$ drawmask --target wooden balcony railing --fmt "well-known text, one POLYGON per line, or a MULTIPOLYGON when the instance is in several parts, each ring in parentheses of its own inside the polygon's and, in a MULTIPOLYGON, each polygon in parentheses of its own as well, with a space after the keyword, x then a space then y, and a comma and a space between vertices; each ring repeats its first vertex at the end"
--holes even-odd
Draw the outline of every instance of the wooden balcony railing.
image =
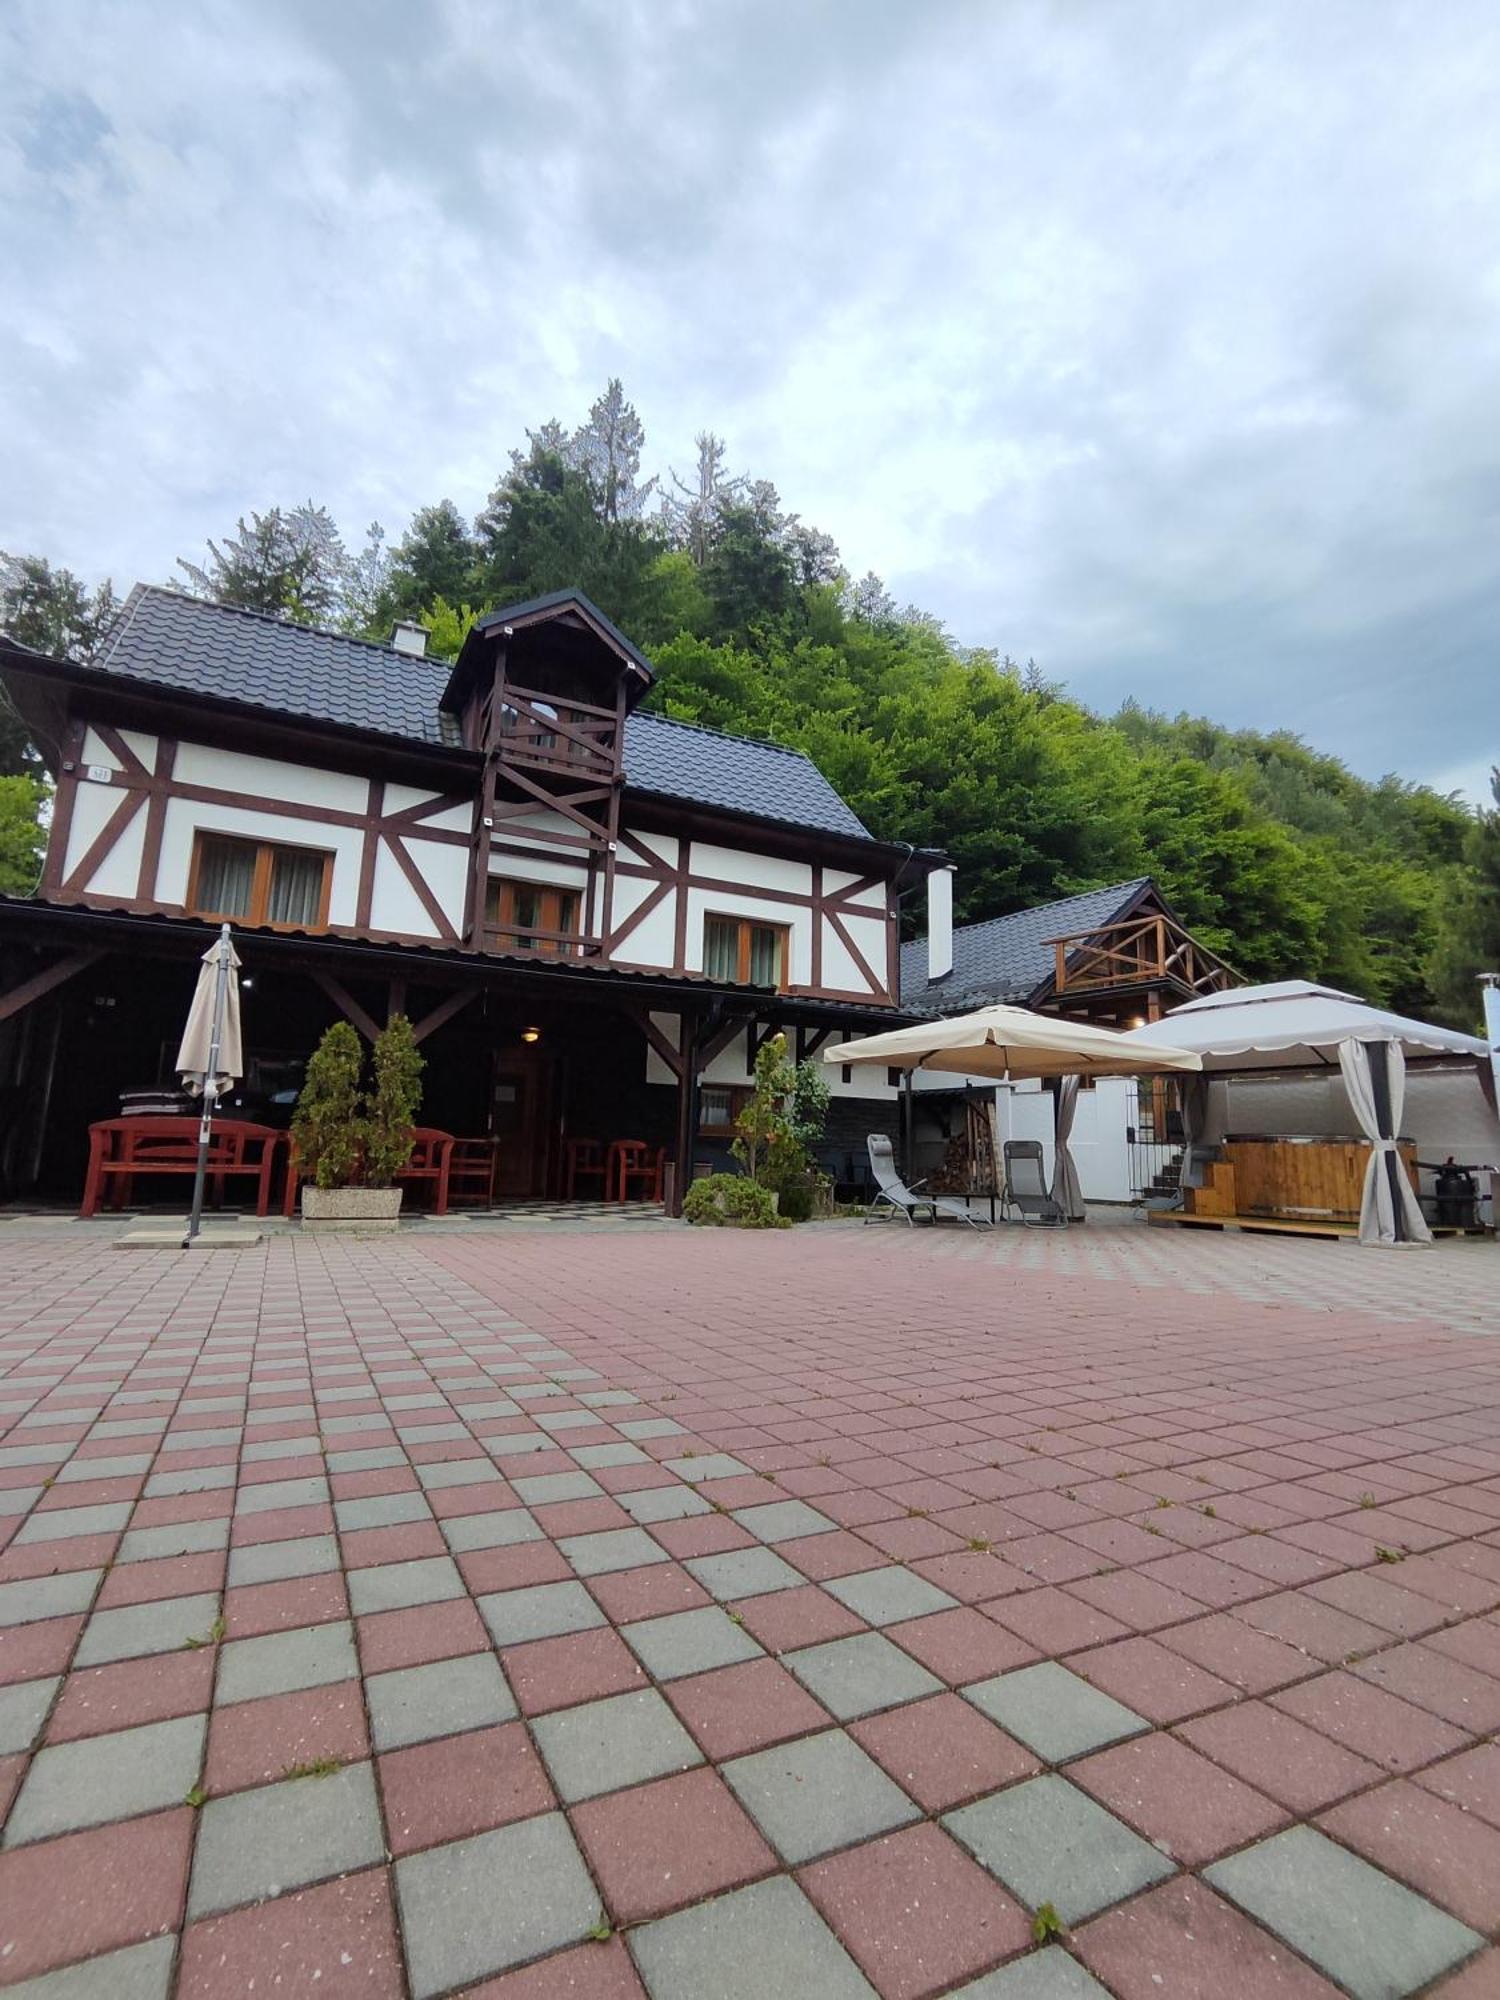
POLYGON ((531 767, 605 779, 613 778, 618 767, 619 731, 616 711, 576 701, 561 702, 547 695, 506 684, 500 702, 495 744, 505 759, 531 767))
POLYGON ((1055 951, 1055 991, 1058 995, 1167 981, 1193 993, 1221 990, 1236 982, 1232 970, 1171 918, 1153 913, 1049 940, 1055 951))
POLYGON ((479 943, 483 950, 510 953, 520 953, 539 958, 584 958, 598 956, 604 947, 600 936, 583 936, 576 932, 541 930, 534 926, 510 925, 486 922, 481 929, 479 943))

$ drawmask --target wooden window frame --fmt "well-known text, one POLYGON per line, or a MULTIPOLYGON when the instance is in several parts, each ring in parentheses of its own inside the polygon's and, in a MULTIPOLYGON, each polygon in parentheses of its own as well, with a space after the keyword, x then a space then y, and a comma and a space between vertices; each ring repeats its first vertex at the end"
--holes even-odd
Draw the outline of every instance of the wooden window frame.
POLYGON ((288 933, 328 929, 335 851, 202 827, 195 829, 185 909, 190 916, 288 933), (237 916, 203 907, 198 896, 205 842, 219 841, 255 851, 249 913, 237 916), (275 923, 268 918, 273 863, 278 851, 318 859, 323 867, 316 916, 311 925, 275 923))
POLYGON ((741 1112, 754 1095, 753 1086, 700 1081, 698 1109, 698 1136, 701 1141, 719 1141, 729 1145, 736 1135, 736 1122, 741 1112), (702 1115, 703 1094, 709 1090, 727 1092, 730 1099, 730 1113, 728 1123, 721 1125, 705 1124, 702 1115))
POLYGON ((707 975, 709 925, 716 922, 736 925, 739 930, 736 975, 729 983, 754 990, 773 990, 784 994, 789 988, 792 939, 792 926, 761 917, 709 910, 704 914, 703 955, 704 970, 707 975), (770 989, 754 986, 750 978, 751 933, 755 928, 776 931, 781 941, 779 976, 775 987, 770 989))
POLYGON ((583 892, 579 886, 533 881, 523 878, 492 874, 487 881, 485 903, 485 929, 498 935, 501 950, 530 952, 536 956, 571 958, 581 956, 583 892), (529 890, 544 898, 552 897, 558 922, 552 926, 540 922, 528 931, 516 915, 516 891, 529 890), (519 932, 532 935, 543 941, 523 947, 512 934, 519 932), (565 926, 561 920, 565 910, 564 898, 571 899, 571 923, 565 926), (489 907, 494 896, 494 915, 489 907))

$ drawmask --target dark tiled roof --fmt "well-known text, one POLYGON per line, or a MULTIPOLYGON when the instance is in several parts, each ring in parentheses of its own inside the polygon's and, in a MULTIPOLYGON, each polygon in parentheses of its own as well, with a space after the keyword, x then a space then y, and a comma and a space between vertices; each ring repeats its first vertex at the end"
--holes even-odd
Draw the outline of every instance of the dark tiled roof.
MULTIPOLYGON (((96 671, 162 687, 248 704, 277 713, 438 747, 460 747, 456 720, 438 707, 452 663, 415 658, 394 649, 151 586, 137 585, 91 664, 96 671)), ((725 811, 856 838, 869 838, 859 820, 814 765, 799 752, 638 712, 626 720, 626 780, 633 789, 725 811)))
POLYGON ((901 946, 901 999, 903 1007, 921 1014, 956 1013, 986 1005, 1023 1003, 1054 973, 1055 951, 1047 940, 1096 928, 1117 918, 1150 883, 1150 878, 1139 878, 954 930, 954 971, 934 986, 927 981, 927 941, 923 938, 901 946))

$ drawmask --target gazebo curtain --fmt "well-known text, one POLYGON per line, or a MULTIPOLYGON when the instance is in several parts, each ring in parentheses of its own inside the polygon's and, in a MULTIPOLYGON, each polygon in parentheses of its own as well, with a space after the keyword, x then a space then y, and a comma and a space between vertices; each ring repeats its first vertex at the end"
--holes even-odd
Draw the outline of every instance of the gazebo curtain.
POLYGON ((1180 1081, 1180 1097, 1183 1143, 1178 1179, 1178 1205, 1182 1205, 1193 1165, 1195 1149, 1201 1140, 1207 1122, 1209 1078, 1206 1073, 1184 1076, 1180 1081))
POLYGON ((1068 1142, 1071 1133, 1080 1085, 1080 1077, 1076 1074, 1059 1078, 1055 1102, 1055 1128, 1054 1169, 1051 1193, 1070 1221, 1084 1221, 1086 1214, 1079 1176, 1068 1142))
POLYGON ((1405 1057, 1399 1044, 1391 1041, 1366 1042, 1351 1037, 1339 1043, 1339 1064, 1350 1104, 1372 1146, 1363 1189, 1359 1231, 1360 1243, 1391 1245, 1404 1242, 1429 1243, 1432 1238, 1397 1148, 1405 1091, 1405 1057))

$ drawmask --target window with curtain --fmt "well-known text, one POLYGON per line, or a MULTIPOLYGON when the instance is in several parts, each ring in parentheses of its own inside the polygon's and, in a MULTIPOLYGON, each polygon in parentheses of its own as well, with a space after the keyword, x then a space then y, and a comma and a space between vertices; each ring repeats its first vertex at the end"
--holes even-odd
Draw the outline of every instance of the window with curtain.
POLYGON ((704 969, 706 977, 726 983, 782 989, 786 983, 789 935, 787 927, 745 919, 709 915, 705 920, 704 969))
POLYGON ((572 956, 575 949, 568 940, 578 935, 580 900, 577 890, 504 880, 492 880, 487 887, 487 917, 489 926, 501 933, 498 942, 501 949, 533 951, 543 955, 572 956))
POLYGON ((321 929, 327 923, 327 896, 332 856, 320 851, 200 833, 196 845, 188 905, 194 914, 284 928, 321 929))

